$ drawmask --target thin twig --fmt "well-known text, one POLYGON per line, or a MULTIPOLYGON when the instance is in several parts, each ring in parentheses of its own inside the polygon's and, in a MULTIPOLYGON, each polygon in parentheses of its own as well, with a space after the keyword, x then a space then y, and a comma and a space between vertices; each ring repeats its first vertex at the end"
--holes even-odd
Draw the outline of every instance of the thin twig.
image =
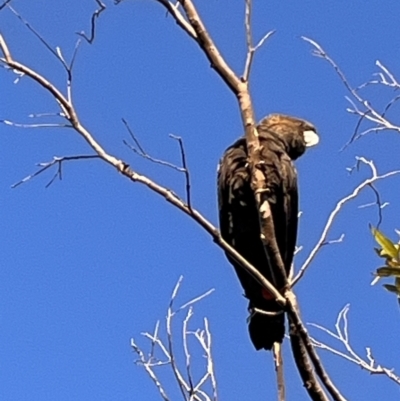
POLYGON ((382 175, 378 175, 374 162, 358 156, 357 161, 369 166, 371 170, 372 176, 365 180, 354 189, 352 193, 338 201, 334 209, 330 214, 320 237, 316 244, 304 262, 295 278, 292 280, 292 287, 296 285, 298 281, 302 278, 305 272, 322 247, 327 243, 327 236, 337 215, 346 203, 356 198, 363 189, 369 187, 376 182, 383 179, 399 174, 400 170, 392 171, 382 175))
POLYGON ((0 11, 8 5, 12 0, 7 0, 2 4, 0 6, 0 11))
POLYGON ((135 351, 139 358, 139 360, 151 379, 158 389, 160 394, 162 397, 164 401, 170 401, 170 399, 167 395, 161 383, 158 379, 150 365, 146 362, 146 359, 143 353, 140 349, 136 344, 132 338, 131 341, 131 346, 134 351, 135 351))
MULTIPOLYGON (((372 83, 377 84, 379 83, 386 86, 397 89, 400 85, 395 78, 393 74, 391 74, 387 68, 377 61, 376 65, 383 71, 377 74, 380 80, 371 81, 356 88, 351 85, 340 68, 318 43, 311 39, 303 36, 302 39, 309 43, 313 46, 313 54, 324 59, 332 66, 347 90, 361 107, 364 110, 360 110, 352 100, 348 99, 351 103, 354 109, 347 109, 348 112, 354 114, 375 124, 377 125, 371 129, 366 130, 362 133, 357 135, 355 133, 350 140, 344 147, 344 148, 367 133, 382 130, 392 130, 400 133, 400 125, 392 124, 385 116, 385 112, 397 101, 397 97, 391 100, 386 107, 384 113, 378 112, 369 101, 365 99, 360 95, 359 90, 372 83)), ((360 122, 360 120, 357 125, 356 132, 357 132, 360 122)))
MULTIPOLYGON (((190 23, 186 20, 184 16, 180 11, 179 9, 180 5, 180 1, 177 1, 174 5, 172 1, 166 0, 155 0, 164 6, 167 10, 173 17, 178 25, 185 31, 194 39, 197 40, 197 34, 190 23)), ((123 0, 117 0, 117 3, 119 3, 123 0)))
POLYGON ((175 165, 169 162, 159 159, 153 157, 148 154, 144 149, 137 138, 136 137, 133 132, 129 125, 125 119, 122 119, 123 122, 129 133, 131 137, 135 143, 138 149, 137 149, 127 142, 128 141, 123 140, 123 143, 128 147, 135 153, 140 156, 156 164, 159 164, 163 166, 171 168, 177 171, 185 173, 185 169, 181 167, 175 165))
POLYGON ((49 162, 39 163, 38 166, 41 167, 39 170, 34 173, 29 175, 11 186, 11 188, 15 188, 20 185, 25 183, 41 174, 48 169, 57 164, 57 170, 53 177, 45 187, 47 188, 54 182, 56 178, 62 179, 62 163, 67 161, 82 160, 93 159, 97 159, 100 157, 97 155, 76 155, 78 156, 73 156, 53 157, 53 160, 49 162))
POLYGON ((170 357, 172 369, 182 395, 184 400, 188 400, 186 394, 189 390, 189 386, 187 384, 184 380, 182 375, 180 372, 176 362, 174 353, 173 344, 172 323, 172 319, 175 314, 173 310, 173 304, 176 297, 183 278, 181 275, 174 289, 172 294, 167 312, 166 322, 167 338, 168 350, 170 357))
POLYGON ((190 172, 187 166, 186 157, 185 151, 182 138, 181 137, 170 134, 169 136, 173 139, 177 140, 178 141, 181 155, 182 165, 182 169, 185 175, 186 191, 186 199, 188 207, 190 210, 192 208, 191 197, 191 187, 190 172))
POLYGON ((186 371, 188 380, 189 388, 189 393, 190 395, 194 394, 194 388, 191 370, 191 363, 190 358, 191 356, 188 347, 187 339, 188 329, 187 330, 189 320, 193 315, 193 311, 192 307, 189 307, 187 314, 183 321, 182 329, 183 347, 185 356, 186 364, 186 371))
POLYGON ((72 125, 68 124, 46 123, 29 124, 17 123, 13 122, 9 120, 0 120, 0 123, 11 126, 19 128, 73 128, 72 125))
POLYGON ((213 364, 211 350, 211 336, 208 325, 208 321, 204 319, 204 330, 198 329, 194 331, 190 331, 188 327, 190 319, 193 315, 193 305, 211 293, 211 290, 187 302, 175 310, 174 305, 178 292, 182 282, 182 277, 180 277, 175 287, 171 296, 167 312, 166 326, 167 336, 167 345, 161 340, 160 336, 159 323, 157 322, 153 335, 147 332, 141 334, 150 341, 150 352, 147 358, 144 353, 138 346, 132 338, 131 342, 132 348, 139 356, 137 363, 141 364, 157 387, 164 400, 167 398, 166 392, 155 370, 156 368, 170 366, 177 382, 182 391, 184 400, 191 401, 217 401, 216 382, 213 368, 213 364), (180 372, 172 344, 173 335, 172 328, 173 320, 178 312, 187 308, 188 311, 182 322, 182 342, 186 363, 185 362, 186 378, 180 372), (192 360, 188 342, 188 335, 194 335, 199 344, 204 352, 207 363, 205 368, 205 372, 200 378, 196 385, 192 370, 192 360), (213 394, 211 398, 202 388, 208 381, 211 386, 213 394), (159 348, 166 360, 160 360, 155 357, 155 348, 159 348))
POLYGON ((345 347, 345 352, 339 350, 311 337, 312 340, 315 347, 325 350, 341 357, 359 366, 363 369, 366 370, 372 374, 378 374, 386 376, 400 386, 400 377, 393 372, 393 369, 389 369, 377 364, 372 355, 370 347, 366 347, 366 359, 365 359, 355 352, 351 345, 350 340, 347 315, 350 309, 350 305, 348 303, 339 313, 335 325, 336 333, 322 326, 310 323, 310 325, 326 333, 331 337, 340 342, 345 347))
POLYGON ((63 57, 61 53, 59 48, 53 49, 47 41, 40 35, 38 31, 36 31, 30 23, 22 17, 22 15, 17 12, 13 7, 9 6, 8 5, 9 8, 12 12, 27 28, 47 49, 57 60, 59 60, 65 69, 68 70, 68 66, 63 57))
POLYGON ((100 15, 106 8, 105 4, 103 3, 99 0, 95 0, 99 8, 93 12, 91 19, 90 37, 89 35, 89 38, 85 33, 84 31, 78 32, 76 33, 85 39, 89 44, 92 44, 95 38, 96 25, 96 21, 100 16, 100 15))

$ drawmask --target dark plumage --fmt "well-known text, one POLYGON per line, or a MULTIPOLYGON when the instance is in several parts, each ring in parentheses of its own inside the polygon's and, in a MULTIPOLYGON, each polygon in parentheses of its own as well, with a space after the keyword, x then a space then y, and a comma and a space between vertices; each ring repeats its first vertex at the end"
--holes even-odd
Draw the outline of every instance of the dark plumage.
MULTIPOLYGON (((285 266, 286 274, 290 271, 296 242, 298 206, 297 173, 292 162, 304 153, 307 146, 315 145, 318 141, 315 127, 306 121, 292 117, 275 114, 263 119, 258 126, 260 144, 262 148, 261 157, 269 191, 268 198, 273 218, 277 243, 285 266)), ((259 218, 254 196, 250 186, 250 170, 248 165, 246 141, 243 136, 226 150, 219 165, 218 176, 219 217, 222 237, 232 246, 269 280, 273 282, 270 272, 277 268, 268 264, 263 245, 260 238, 259 218)), ((256 349, 271 349, 274 342, 282 342, 284 335, 284 315, 278 305, 256 280, 242 269, 233 258, 227 255, 235 270, 244 289, 245 295, 249 300, 249 309, 252 313, 249 324, 250 337, 256 349), (274 316, 254 312, 253 307, 268 312, 278 312, 274 316)))

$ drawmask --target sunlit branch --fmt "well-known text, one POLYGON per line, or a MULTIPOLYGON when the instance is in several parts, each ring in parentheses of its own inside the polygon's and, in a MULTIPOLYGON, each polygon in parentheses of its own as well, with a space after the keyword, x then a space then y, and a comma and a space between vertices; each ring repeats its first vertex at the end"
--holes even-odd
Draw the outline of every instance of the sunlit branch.
POLYGON ((16 183, 12 185, 12 188, 16 188, 18 186, 25 183, 43 173, 47 170, 56 165, 57 165, 57 170, 52 179, 46 184, 46 188, 50 186, 54 182, 56 178, 62 179, 62 166, 63 162, 72 161, 93 159, 97 159, 100 157, 97 155, 75 155, 77 156, 72 156, 54 157, 52 161, 48 162, 39 163, 38 166, 40 169, 34 173, 29 175, 16 183))
POLYGON ((10 67, 25 74, 35 81, 42 87, 48 91, 60 105, 64 114, 73 127, 84 139, 93 150, 107 163, 111 165, 133 182, 138 182, 146 186, 151 190, 160 195, 167 201, 188 215, 204 228, 212 237, 215 243, 227 252, 263 286, 273 295, 279 304, 285 305, 286 301, 276 288, 255 268, 226 242, 222 238, 218 229, 196 210, 190 209, 185 202, 170 190, 150 179, 146 176, 140 174, 131 169, 128 164, 106 152, 103 148, 94 138, 88 130, 81 124, 74 107, 57 88, 41 75, 24 65, 17 62, 12 59, 2 35, 0 35, 0 48, 7 59, 3 59, 10 67))
POLYGON ((167 341, 162 341, 158 321, 153 334, 147 333, 141 334, 150 341, 150 352, 148 358, 132 338, 131 345, 133 349, 139 357, 138 363, 143 366, 158 389, 164 400, 170 400, 167 395, 165 388, 157 374, 156 369, 160 367, 170 366, 171 370, 180 389, 183 399, 187 401, 217 401, 217 397, 216 382, 213 365, 213 360, 211 350, 211 334, 209 328, 207 319, 204 319, 204 329, 199 329, 192 331, 188 328, 190 320, 194 313, 193 306, 198 302, 210 294, 214 290, 210 290, 203 294, 187 302, 183 305, 175 309, 174 305, 182 280, 181 276, 173 291, 169 304, 166 317, 166 331, 167 341), (186 374, 183 374, 178 364, 173 343, 176 339, 172 329, 174 319, 179 312, 186 309, 187 313, 182 322, 182 345, 185 358, 185 368, 186 374), (188 336, 194 336, 205 355, 206 363, 205 370, 197 381, 196 380, 192 371, 192 356, 188 341, 188 336), (212 391, 212 396, 208 395, 204 388, 208 382, 212 391), (161 351, 162 359, 156 358, 157 350, 161 351))
MULTIPOLYGON (((371 81, 356 88, 351 85, 343 72, 335 62, 318 43, 311 39, 303 36, 302 39, 311 44, 314 48, 313 53, 315 56, 320 57, 327 61, 333 68, 348 91, 359 105, 364 109, 362 111, 351 99, 347 99, 351 102, 353 109, 347 109, 347 112, 360 116, 361 120, 365 119, 377 125, 370 130, 366 130, 362 133, 357 135, 357 130, 356 132, 346 146, 350 144, 355 140, 368 133, 368 132, 380 130, 392 130, 400 133, 400 125, 391 123, 385 116, 385 112, 396 102, 398 97, 391 100, 386 107, 383 113, 378 112, 371 103, 360 95, 359 90, 370 84, 380 84, 396 89, 400 86, 395 78, 384 65, 377 60, 376 64, 382 72, 377 73, 378 80, 371 81)), ((360 122, 357 125, 359 126, 360 122)))
POLYGON ((397 384, 400 385, 400 377, 393 372, 393 369, 386 368, 377 363, 373 356, 370 348, 366 346, 366 357, 362 357, 354 351, 350 341, 348 325, 348 319, 347 315, 351 306, 348 304, 339 312, 335 326, 335 332, 317 324, 309 324, 312 326, 324 332, 343 345, 346 351, 341 351, 312 337, 312 341, 315 347, 325 350, 343 358, 359 366, 363 369, 373 374, 385 375, 397 384))
POLYGON ((364 181, 354 189, 352 193, 340 200, 330 214, 320 237, 316 244, 304 262, 295 278, 292 280, 292 286, 296 285, 298 281, 302 278, 305 272, 320 250, 327 242, 327 237, 330 230, 337 215, 346 203, 356 198, 364 188, 370 187, 371 185, 380 180, 385 179, 400 173, 400 170, 392 171, 382 175, 378 175, 377 170, 373 162, 362 157, 358 157, 357 161, 366 165, 368 165, 371 170, 372 176, 364 181))
MULTIPOLYGON (((223 58, 207 31, 191 0, 186 0, 174 6, 169 2, 159 0, 169 11, 173 8, 176 21, 190 34, 190 30, 186 29, 184 23, 179 18, 180 12, 177 8, 181 7, 185 15, 185 20, 192 28, 195 33, 192 37, 197 43, 210 61, 212 66, 237 97, 245 129, 250 168, 252 172, 252 179, 251 186, 254 192, 259 211, 264 243, 268 255, 274 258, 274 262, 284 274, 283 262, 276 241, 270 207, 267 199, 263 194, 266 185, 260 157, 260 149, 252 104, 247 82, 240 80, 223 58)), ((163 197, 167 201, 188 215, 205 229, 212 237, 217 244, 231 256, 265 288, 270 292, 278 303, 283 307, 288 304, 288 313, 296 322, 296 330, 301 329, 302 325, 298 312, 293 305, 290 297, 283 297, 277 289, 256 269, 227 243, 222 238, 218 230, 203 216, 170 190, 145 176, 136 172, 125 162, 107 153, 90 132, 82 125, 69 95, 66 97, 52 84, 40 74, 23 64, 14 61, 2 37, 0 35, 0 46, 5 58, 0 60, 11 68, 28 76, 49 92, 59 104, 62 112, 73 127, 77 131, 100 158, 117 169, 120 173, 134 182, 139 182, 163 197)), ((315 351, 307 344, 307 350, 317 372, 321 377, 321 365, 315 357, 315 351)), ((330 381, 321 379, 331 393, 330 381)), ((301 335, 303 340, 308 338, 307 332, 303 331, 301 335)), ((182 389, 186 386, 181 381, 182 389)), ((334 400, 344 400, 338 397, 334 400)), ((322 400, 325 398, 321 397, 316 399, 322 400)))
MULTIPOLYGON (((292 297, 291 302, 287 302, 287 309, 289 313, 289 322, 294 325, 296 333, 300 336, 304 346, 315 370, 315 372, 334 401, 346 401, 346 400, 332 381, 326 371, 313 345, 306 329, 300 317, 300 316, 294 295, 291 291, 287 291, 286 298, 292 297)), ((319 391, 309 392, 310 397, 314 400, 322 399, 326 400, 326 396, 319 387, 317 383, 308 383, 309 387, 313 386, 315 390, 319 391)), ((314 376, 309 371, 308 373, 309 377, 315 382, 314 376)))
POLYGON ((13 122, 9 120, 0 120, 0 123, 11 126, 19 128, 72 128, 72 125, 67 124, 51 123, 45 123, 29 124, 19 123, 13 122))

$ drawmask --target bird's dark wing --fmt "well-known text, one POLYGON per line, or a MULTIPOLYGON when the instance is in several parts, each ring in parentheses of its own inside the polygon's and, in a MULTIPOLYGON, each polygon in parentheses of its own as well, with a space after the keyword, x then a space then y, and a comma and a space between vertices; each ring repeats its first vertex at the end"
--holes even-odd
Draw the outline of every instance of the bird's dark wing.
MULTIPOLYGON (((242 138, 233 144, 225 153, 220 164, 218 178, 219 212, 221 233, 224 239, 261 272, 268 280, 273 281, 272 274, 276 266, 269 266, 260 235, 259 215, 256 206, 253 192, 250 186, 250 173, 247 161, 246 141, 242 138)), ((269 191, 269 201, 274 222, 276 239, 285 265, 285 269, 288 274, 291 265, 296 238, 297 224, 297 197, 296 172, 290 159, 279 142, 270 139, 260 138, 263 167, 269 191)), ((251 319, 249 327, 251 338, 256 348, 271 349, 274 342, 281 342, 284 334, 284 323, 283 314, 272 316, 256 313, 251 319)), ((256 308, 268 312, 279 312, 280 308, 276 303, 261 287, 258 282, 240 267, 234 259, 227 255, 234 267, 248 299, 250 309, 256 308)))

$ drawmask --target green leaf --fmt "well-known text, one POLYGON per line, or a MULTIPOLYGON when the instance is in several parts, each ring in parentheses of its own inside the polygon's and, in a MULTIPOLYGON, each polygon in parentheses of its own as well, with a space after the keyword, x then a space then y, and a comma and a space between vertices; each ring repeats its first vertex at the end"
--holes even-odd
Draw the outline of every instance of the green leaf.
POLYGON ((389 267, 400 268, 400 261, 398 261, 391 259, 387 259, 386 262, 389 267))
POLYGON ((400 278, 398 277, 396 277, 395 281, 395 285, 399 292, 400 292, 400 278))
POLYGON ((393 267, 383 266, 385 267, 381 267, 376 270, 376 275, 380 277, 388 277, 392 276, 396 277, 400 277, 400 267, 393 267))
POLYGON ((382 247, 382 251, 380 252, 380 256, 389 256, 394 259, 397 259, 399 254, 398 249, 393 242, 377 229, 371 226, 371 230, 374 237, 377 243, 382 247))
POLYGON ((394 293, 399 296, 400 296, 400 291, 395 285, 385 284, 384 283, 384 288, 390 292, 394 293))

